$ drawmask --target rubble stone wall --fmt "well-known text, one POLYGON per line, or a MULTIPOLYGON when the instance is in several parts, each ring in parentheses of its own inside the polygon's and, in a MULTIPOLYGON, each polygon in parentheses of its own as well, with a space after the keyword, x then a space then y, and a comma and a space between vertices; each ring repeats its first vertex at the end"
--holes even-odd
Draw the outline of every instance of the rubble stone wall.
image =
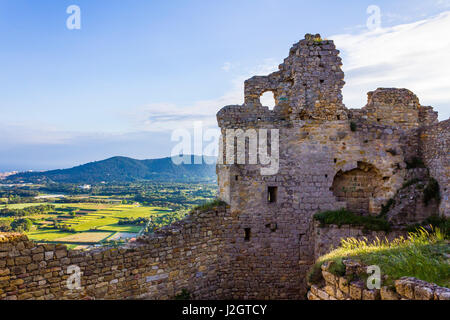
MULTIPOLYGON (((224 106, 216 115, 222 135, 217 168, 219 195, 229 206, 194 213, 184 220, 123 247, 98 249, 91 251, 68 250, 64 245, 36 244, 19 235, 0 235, 0 299, 76 299, 87 298, 121 299, 134 298, 169 299, 185 288, 197 299, 304 299, 307 293, 306 274, 318 255, 339 244, 341 238, 349 236, 360 237, 367 236, 362 230, 351 228, 316 228, 312 216, 319 211, 347 208, 364 215, 377 215, 386 202, 395 196, 409 176, 406 162, 414 157, 422 157, 432 176, 439 182, 442 195, 441 212, 449 216, 449 121, 437 122, 437 116, 431 107, 421 106, 417 97, 407 89, 381 88, 369 93, 368 105, 361 109, 347 109, 342 102, 343 73, 341 59, 333 41, 321 39, 320 35, 307 34, 304 39, 293 45, 278 71, 266 76, 253 77, 245 82, 245 104, 224 106), (268 149, 272 155, 279 151, 279 156, 272 164, 278 168, 275 174, 266 175, 260 170, 269 167, 261 163, 261 157, 255 165, 247 161, 226 163, 227 156, 233 154, 236 160, 243 150, 226 144, 228 133, 240 140, 253 133, 268 133, 268 149), (67 290, 66 281, 69 275, 66 268, 72 265, 78 266, 82 273, 82 290, 67 290), (276 103, 273 110, 261 105, 259 98, 266 91, 273 91, 276 103), (278 135, 279 148, 270 140, 278 135)), ((248 139, 243 152, 247 154, 252 145, 248 139)), ((372 232, 369 236, 373 238, 385 234, 372 232)))
MULTIPOLYGON (((346 108, 342 103, 341 89, 344 83, 339 54, 331 40, 322 40, 319 35, 306 35, 305 39, 293 45, 278 71, 268 75, 250 78, 245 84, 245 104, 224 106, 217 114, 218 124, 222 131, 222 156, 217 167, 220 197, 229 202, 234 231, 229 234, 236 254, 231 261, 233 298, 277 298, 300 299, 306 295, 306 273, 315 260, 315 252, 324 242, 315 243, 313 215, 319 211, 347 208, 365 215, 377 215, 402 186, 408 174, 406 161, 421 154, 419 129, 426 125, 436 123, 436 113, 429 107, 422 107, 417 97, 407 89, 381 88, 369 93, 368 105, 360 110, 346 108), (227 146, 227 135, 236 133, 235 129, 241 129, 244 136, 251 131, 278 130, 279 142, 279 170, 273 175, 263 175, 260 169, 268 167, 262 164, 227 162, 227 153, 234 154, 235 160, 240 152, 236 146, 227 146), (277 105, 272 110, 260 104, 259 97, 264 91, 273 91, 277 105), (276 202, 269 202, 269 190, 276 190, 276 202)), ((339 236, 331 236, 329 242, 339 245, 339 236)), ((446 170, 444 165, 436 163, 437 170, 446 170)), ((250 143, 246 142, 246 154, 250 149, 250 143)), ((268 138, 270 149, 275 144, 268 138)), ((443 187, 448 186, 448 181, 443 181, 443 187)))
MULTIPOLYGON (((45 244, 37 244, 28 240, 26 236, 18 234, 0 234, 0 299, 14 300, 19 299, 169 299, 180 293, 183 288, 189 291, 194 299, 215 299, 228 296, 225 291, 228 271, 224 260, 226 246, 223 240, 228 228, 227 223, 228 210, 223 206, 204 212, 195 212, 188 218, 150 236, 139 238, 139 242, 116 248, 103 248, 90 251, 68 250, 65 245, 45 244), (78 266, 81 273, 81 289, 68 289, 67 280, 76 273, 68 266, 78 266)), ((74 283, 72 277, 69 282, 74 283)))
POLYGON ((431 176, 437 180, 440 186, 441 201, 440 208, 440 213, 450 218, 450 201, 449 203, 450 192, 450 118, 437 124, 425 127, 420 133, 421 153, 426 166, 429 170, 431 176))
MULTIPOLYGON (((361 280, 351 280, 350 274, 355 274, 358 272, 365 272, 365 270, 352 270, 348 272, 349 266, 346 267, 347 271, 345 276, 338 276, 329 272, 326 263, 322 267, 322 284, 312 284, 307 294, 308 300, 450 300, 450 289, 438 286, 434 284, 411 277, 403 277, 395 281, 395 285, 391 287, 381 285, 379 289, 369 289, 367 285, 361 280)), ((357 268, 360 268, 359 264, 356 264, 357 268)))

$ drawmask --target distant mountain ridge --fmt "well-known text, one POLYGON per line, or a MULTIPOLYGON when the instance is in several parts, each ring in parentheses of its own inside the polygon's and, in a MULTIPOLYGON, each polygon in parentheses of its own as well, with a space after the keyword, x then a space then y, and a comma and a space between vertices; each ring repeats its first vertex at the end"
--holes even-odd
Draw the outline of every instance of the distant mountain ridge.
POLYGON ((208 160, 214 161, 214 164, 206 164, 204 160, 201 164, 194 164, 194 160, 202 160, 201 156, 195 156, 191 155, 191 164, 183 164, 177 165, 173 162, 171 157, 156 159, 139 160, 131 158, 118 156, 99 161, 92 162, 71 168, 54 170, 42 172, 24 172, 6 177, 6 182, 47 182, 70 183, 88 183, 92 184, 104 182, 131 182, 142 181, 175 182, 192 182, 213 181, 216 179, 215 164, 215 158, 208 157, 208 160))

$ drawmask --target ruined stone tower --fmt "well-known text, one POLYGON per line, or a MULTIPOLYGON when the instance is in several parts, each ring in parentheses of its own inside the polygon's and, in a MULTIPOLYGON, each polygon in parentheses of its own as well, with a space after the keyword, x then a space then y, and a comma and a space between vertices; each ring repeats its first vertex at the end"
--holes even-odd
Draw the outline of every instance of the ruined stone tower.
POLYGON ((307 34, 305 38, 291 48, 289 55, 279 67, 279 71, 273 73, 267 76, 255 76, 245 81, 245 106, 251 107, 252 105, 256 108, 261 106, 259 99, 262 94, 267 91, 273 91, 276 104, 275 112, 286 115, 290 120, 301 119, 343 120, 347 118, 346 111, 342 101, 341 90, 344 84, 344 74, 341 69, 341 59, 332 41, 322 40, 319 35, 312 36, 307 34))
POLYGON ((450 216, 449 189, 450 168, 449 147, 450 120, 439 122, 433 108, 423 106, 412 92, 406 89, 380 88, 368 93, 368 104, 360 109, 347 109, 342 102, 343 76, 340 59, 332 41, 321 39, 319 35, 306 35, 305 39, 294 45, 278 71, 266 76, 253 77, 245 82, 245 104, 222 107, 216 116, 223 135, 217 168, 220 198, 229 204, 208 205, 205 210, 195 210, 184 219, 119 248, 107 247, 90 251, 70 250, 59 244, 36 244, 19 234, 0 234, 0 299, 170 299, 187 289, 193 299, 303 299, 307 296, 306 273, 319 255, 338 245, 342 237, 367 235, 352 228, 320 228, 313 221, 313 215, 320 211, 344 208, 361 215, 379 215, 384 204, 396 202, 383 215, 394 225, 418 222, 432 214, 450 216), (82 275, 80 291, 67 288, 67 268, 70 264, 79 266, 82 275), (431 183, 440 187, 439 197, 423 202, 423 183, 431 183), (261 105, 259 98, 264 91, 273 91, 277 105, 271 110, 261 105), (269 165, 277 170, 265 171, 269 165))
MULTIPOLYGON (((304 293, 306 272, 314 260, 314 240, 312 215, 320 211, 344 208, 363 215, 379 215, 382 205, 395 196, 402 186, 416 171, 407 170, 407 162, 417 158, 422 159, 428 171, 441 185, 442 201, 422 215, 430 214, 434 210, 448 216, 450 212, 448 202, 449 162, 448 148, 449 134, 449 120, 437 123, 437 113, 430 107, 421 106, 417 97, 407 89, 379 89, 369 93, 367 106, 361 109, 348 109, 343 105, 341 90, 344 84, 341 59, 332 41, 307 34, 304 39, 293 45, 279 70, 267 76, 255 76, 245 82, 245 104, 223 107, 217 114, 218 123, 222 131, 224 146, 228 129, 242 129, 244 135, 250 130, 279 129, 279 171, 272 175, 261 175, 261 164, 226 163, 226 153, 236 149, 223 147, 217 168, 220 197, 230 204, 234 225, 234 232, 230 233, 233 297, 246 298, 301 298, 304 293), (273 110, 261 105, 259 98, 266 91, 273 91, 276 104, 273 110)), ((412 221, 420 214, 412 213, 412 221)), ((247 141, 247 151, 251 142, 247 141)))

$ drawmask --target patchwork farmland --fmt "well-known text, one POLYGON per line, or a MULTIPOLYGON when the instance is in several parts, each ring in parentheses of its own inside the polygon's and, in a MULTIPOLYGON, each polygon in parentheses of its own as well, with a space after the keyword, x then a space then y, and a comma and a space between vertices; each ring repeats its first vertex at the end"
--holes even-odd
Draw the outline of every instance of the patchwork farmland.
MULTIPOLYGON (((34 228, 26 234, 30 239, 38 242, 59 243, 65 244, 70 248, 84 247, 117 241, 127 241, 133 238, 147 226, 144 224, 136 225, 120 223, 120 221, 131 220, 139 218, 147 218, 160 221, 175 213, 171 209, 160 207, 156 207, 142 206, 138 204, 109 204, 87 203, 74 203, 60 204, 54 203, 55 210, 44 214, 36 215, 32 217, 34 228)), ((8 205, 10 209, 20 209, 26 207, 24 204, 8 205)), ((26 205, 40 205, 40 203, 26 205)))

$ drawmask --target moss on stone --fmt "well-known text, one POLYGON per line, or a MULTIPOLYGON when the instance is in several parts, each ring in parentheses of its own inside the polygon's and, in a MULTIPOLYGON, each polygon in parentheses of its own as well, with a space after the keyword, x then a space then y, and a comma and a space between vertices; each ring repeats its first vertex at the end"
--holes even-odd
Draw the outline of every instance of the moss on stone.
POLYGON ((326 211, 314 214, 314 219, 320 222, 321 226, 330 225, 336 225, 338 226, 347 225, 364 227, 364 229, 374 231, 390 231, 390 225, 388 221, 381 217, 364 216, 358 215, 345 209, 339 209, 341 210, 330 211, 326 211))

